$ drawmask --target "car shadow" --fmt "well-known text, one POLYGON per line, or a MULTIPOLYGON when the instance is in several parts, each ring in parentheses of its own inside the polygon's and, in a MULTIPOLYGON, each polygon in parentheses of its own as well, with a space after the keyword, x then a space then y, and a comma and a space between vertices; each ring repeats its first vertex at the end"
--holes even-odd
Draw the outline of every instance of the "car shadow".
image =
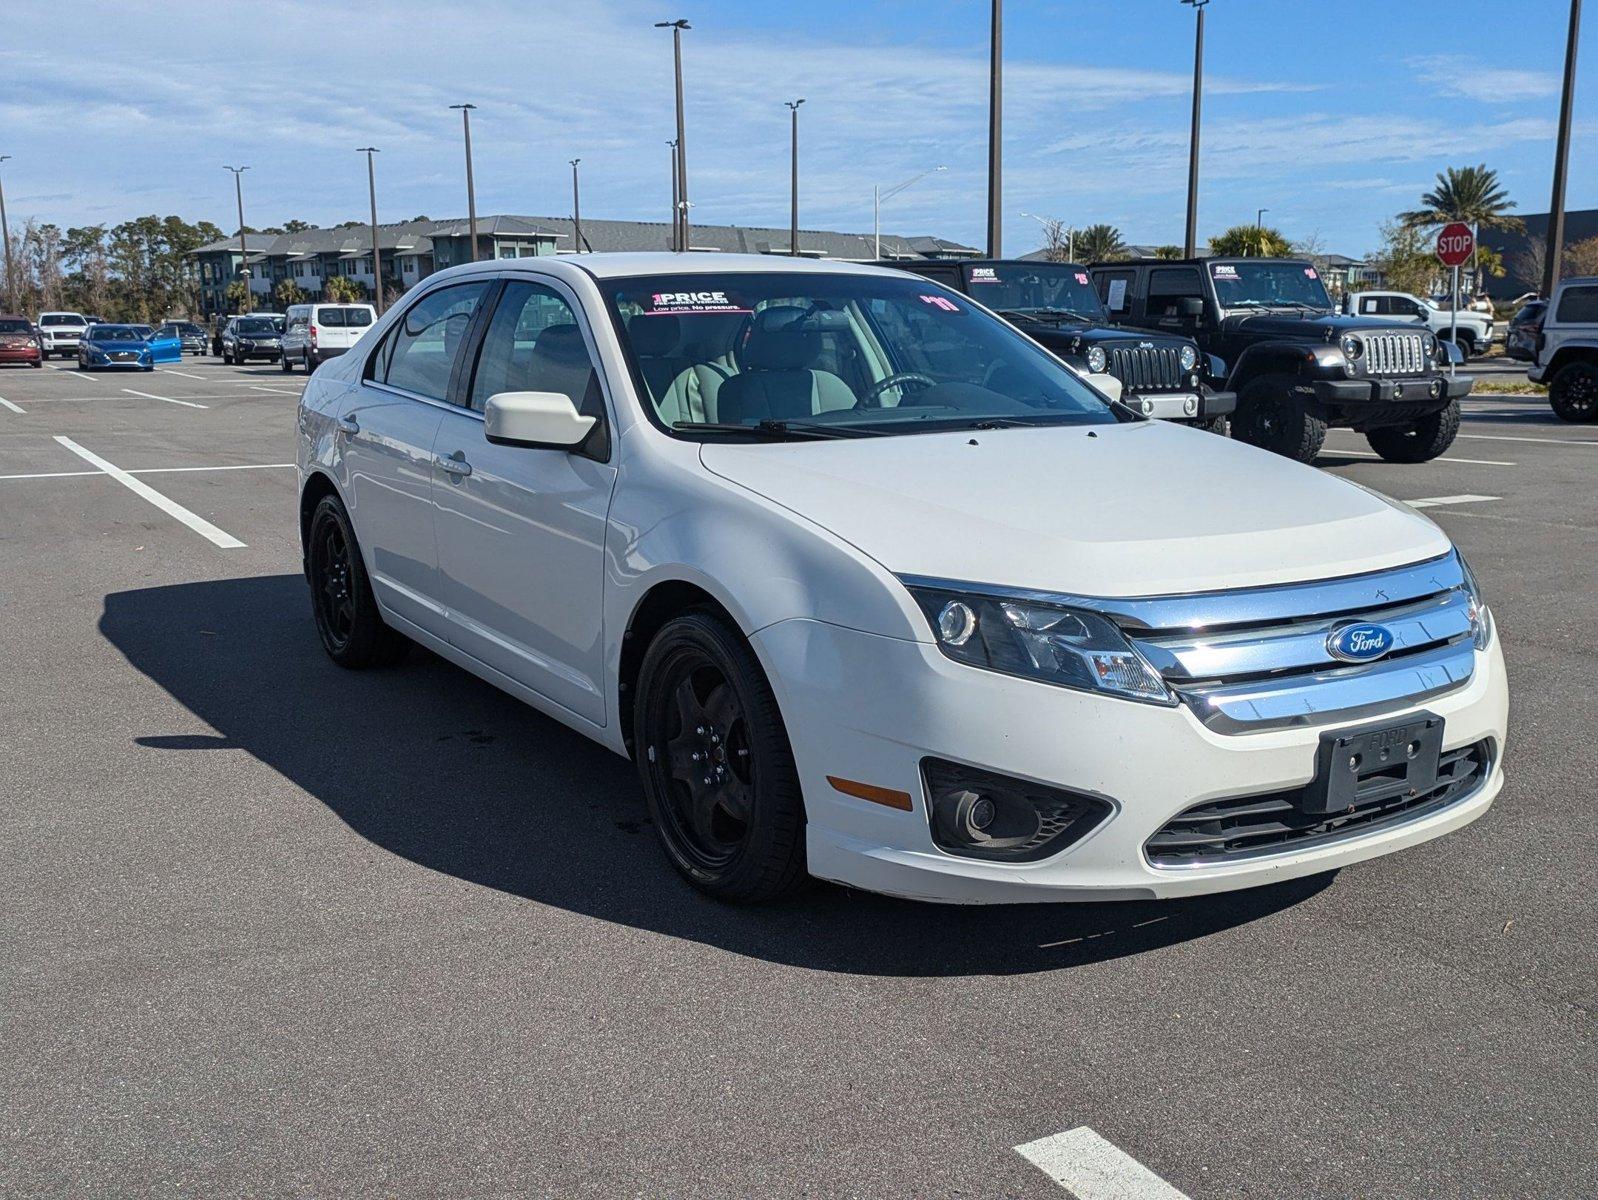
POLYGON ((343 671, 327 659, 313 630, 304 581, 298 574, 193 582, 108 594, 99 630, 133 665, 217 733, 197 734, 150 729, 134 741, 169 754, 241 748, 324 804, 360 836, 417 865, 536 902, 778 963, 837 972, 897 976, 1027 973, 1104 961, 1219 932, 1286 909, 1326 888, 1330 875, 1190 901, 954 908, 896 900, 820 884, 777 904, 742 908, 719 904, 690 889, 670 868, 656 844, 632 764, 419 648, 399 668, 362 672, 343 671))

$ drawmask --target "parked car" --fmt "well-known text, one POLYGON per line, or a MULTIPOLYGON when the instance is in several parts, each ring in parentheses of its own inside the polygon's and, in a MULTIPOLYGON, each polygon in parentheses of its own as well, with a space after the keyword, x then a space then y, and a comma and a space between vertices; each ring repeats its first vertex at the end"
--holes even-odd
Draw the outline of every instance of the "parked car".
POLYGON ((79 370, 89 371, 107 368, 122 368, 152 371, 158 363, 181 362, 181 345, 177 337, 159 337, 151 327, 145 325, 100 323, 88 327, 80 340, 77 354, 79 370))
POLYGON ((877 265, 903 269, 958 289, 1010 321, 1024 333, 1086 373, 1110 375, 1120 382, 1118 398, 1146 415, 1201 425, 1221 433, 1227 416, 1236 408, 1236 395, 1215 385, 1225 374, 1224 364, 1209 361, 1190 338, 1115 328, 1084 267, 1075 264, 1011 260, 972 260, 968 261, 882 261, 877 265))
POLYGON ((1436 837, 1480 817, 1501 787, 1507 700, 1502 654, 1478 586, 1444 532, 1418 512, 1340 478, 1112 404, 1036 343, 951 288, 873 267, 766 256, 590 254, 464 264, 430 276, 305 386, 296 420, 301 536, 315 627, 330 658, 349 669, 394 663, 413 640, 635 762, 664 853, 692 884, 729 901, 773 898, 812 875, 875 891, 954 902, 1182 897, 1318 874, 1436 837))
POLYGON ((224 329, 221 340, 221 350, 224 363, 231 365, 258 359, 275 362, 281 357, 281 336, 279 328, 268 314, 252 314, 231 318, 224 329))
POLYGON ((1239 395, 1231 426, 1234 437, 1305 463, 1315 460, 1329 427, 1348 427, 1363 433, 1373 450, 1391 462, 1417 463, 1437 457, 1452 444, 1459 426, 1459 399, 1470 392, 1472 377, 1445 373, 1449 362, 1461 358, 1458 348, 1441 342, 1430 332, 1386 318, 1338 315, 1314 266, 1298 259, 1221 258, 1100 264, 1091 269, 1097 287, 1114 317, 1134 326, 1192 336, 1202 349, 1232 364, 1226 387, 1239 395))
POLYGON ((286 314, 286 326, 283 337, 282 369, 289 373, 297 362, 311 372, 323 361, 343 354, 351 348, 374 323, 377 314, 373 305, 348 303, 291 305, 286 314))
POLYGON ((1547 383, 1551 408, 1561 419, 1572 422, 1598 422, 1598 276, 1561 279, 1550 299, 1540 330, 1536 337, 1534 362, 1526 374, 1533 383, 1547 383))
POLYGON ((39 368, 43 366, 44 355, 39 336, 34 325, 24 316, 0 313, 0 364, 13 363, 39 368))
POLYGON ((1351 315, 1387 318, 1396 321, 1415 322, 1427 326, 1440 339, 1455 340, 1453 332, 1457 325, 1457 343, 1466 359, 1475 354, 1487 352, 1494 340, 1497 330, 1490 309, 1485 313, 1472 308, 1460 308, 1456 313, 1412 294, 1390 291, 1363 291, 1346 294, 1343 300, 1343 311, 1351 315))
POLYGON ((1521 306, 1507 324, 1504 343, 1506 356, 1515 360, 1530 362, 1535 361, 1537 335, 1541 329, 1547 309, 1547 301, 1540 299, 1534 299, 1521 306))
POLYGON ((52 355, 70 357, 76 353, 81 336, 91 323, 82 313, 65 311, 39 312, 35 322, 39 332, 42 350, 46 358, 52 355))
POLYGON ((180 341, 182 352, 203 355, 207 347, 207 337, 204 328, 197 323, 186 321, 170 321, 163 324, 157 332, 162 337, 175 337, 180 341))

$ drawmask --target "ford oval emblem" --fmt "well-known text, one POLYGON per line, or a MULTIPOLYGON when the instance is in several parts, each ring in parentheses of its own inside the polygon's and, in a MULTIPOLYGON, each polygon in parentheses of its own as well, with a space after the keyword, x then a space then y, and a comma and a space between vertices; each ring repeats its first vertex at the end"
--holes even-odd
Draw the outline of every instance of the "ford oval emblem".
POLYGON ((1344 662, 1359 663, 1371 662, 1381 658, 1392 650, 1396 640, 1392 631, 1385 626, 1369 623, 1342 625, 1329 633, 1326 640, 1327 651, 1333 658, 1344 662))

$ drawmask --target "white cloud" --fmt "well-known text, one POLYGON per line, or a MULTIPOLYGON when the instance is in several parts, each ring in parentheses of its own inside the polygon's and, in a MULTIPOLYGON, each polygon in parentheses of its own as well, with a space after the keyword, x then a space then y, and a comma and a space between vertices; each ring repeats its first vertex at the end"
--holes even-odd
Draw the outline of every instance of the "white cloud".
POLYGON ((1442 95, 1484 102, 1509 103, 1538 99, 1558 94, 1561 76, 1554 72, 1488 65, 1478 60, 1460 55, 1434 55, 1409 59, 1407 64, 1419 72, 1419 78, 1442 95))

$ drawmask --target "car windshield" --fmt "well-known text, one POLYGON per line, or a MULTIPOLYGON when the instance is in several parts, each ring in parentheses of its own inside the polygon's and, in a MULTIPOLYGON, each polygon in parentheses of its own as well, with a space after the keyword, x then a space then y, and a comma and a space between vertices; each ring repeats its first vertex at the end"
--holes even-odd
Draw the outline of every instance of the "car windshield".
POLYGON ((994 311, 1043 312, 1077 315, 1098 322, 1109 322, 1103 306, 1086 270, 1072 264, 1050 263, 1009 263, 969 266, 965 271, 971 296, 994 311))
POLYGON ((98 325, 93 328, 92 339, 97 342, 133 342, 145 340, 147 332, 140 327, 123 325, 98 325))
POLYGON ((270 319, 262 318, 239 320, 236 325, 236 332, 245 335, 254 335, 271 334, 276 332, 276 326, 270 319))
POLYGON ((71 314, 43 314, 40 319, 40 326, 81 326, 85 324, 84 319, 79 316, 71 314))
POLYGON ((1328 311, 1333 307, 1316 268, 1305 262, 1232 260, 1209 263, 1209 269, 1219 303, 1228 308, 1271 307, 1275 306, 1302 307, 1328 311))
POLYGON ((1051 355, 1007 324, 975 308, 962 296, 920 278, 817 272, 690 274, 619 279, 605 283, 613 318, 657 421, 669 430, 757 436, 849 436, 1038 424, 1110 424, 1133 417, 1112 406, 1051 355))
POLYGON ((31 325, 24 319, 0 319, 0 334, 32 333, 31 325))

